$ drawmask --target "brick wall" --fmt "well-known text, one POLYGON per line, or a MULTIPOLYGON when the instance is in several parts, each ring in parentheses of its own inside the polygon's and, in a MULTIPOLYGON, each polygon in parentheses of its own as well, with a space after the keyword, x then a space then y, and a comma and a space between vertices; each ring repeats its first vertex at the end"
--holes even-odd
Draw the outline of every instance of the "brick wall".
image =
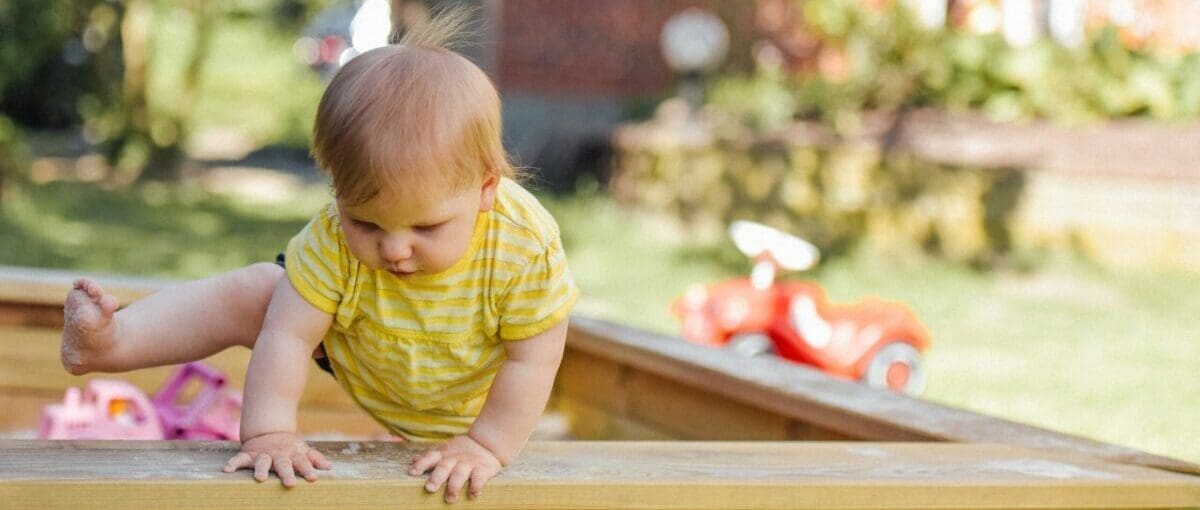
POLYGON ((500 46, 496 76, 501 90, 549 94, 594 94, 610 96, 653 95, 668 91, 675 82, 661 55, 659 43, 660 30, 670 16, 688 7, 700 7, 716 13, 724 19, 731 33, 731 50, 728 57, 734 67, 748 65, 755 3, 747 0, 504 0, 500 9, 497 36, 500 46))

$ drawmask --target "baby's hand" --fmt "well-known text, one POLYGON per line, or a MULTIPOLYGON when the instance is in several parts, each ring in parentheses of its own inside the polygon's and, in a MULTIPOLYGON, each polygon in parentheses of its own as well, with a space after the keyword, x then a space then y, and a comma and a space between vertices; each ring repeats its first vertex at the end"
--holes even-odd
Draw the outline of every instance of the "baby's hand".
POLYGON ((433 469, 424 488, 429 492, 435 492, 446 482, 445 501, 451 503, 456 502, 465 483, 470 481, 468 497, 473 499, 479 496, 485 483, 498 474, 502 467, 500 460, 489 450, 468 436, 457 436, 433 449, 418 456, 411 465, 409 474, 415 477, 433 469))
POLYGON ((298 473, 310 482, 318 480, 316 469, 329 470, 332 466, 323 454, 310 447, 297 434, 280 432, 257 436, 243 442, 240 452, 231 458, 223 469, 227 474, 243 468, 253 468, 255 481, 262 482, 267 480, 269 471, 274 470, 285 487, 293 487, 296 483, 295 473, 298 473))

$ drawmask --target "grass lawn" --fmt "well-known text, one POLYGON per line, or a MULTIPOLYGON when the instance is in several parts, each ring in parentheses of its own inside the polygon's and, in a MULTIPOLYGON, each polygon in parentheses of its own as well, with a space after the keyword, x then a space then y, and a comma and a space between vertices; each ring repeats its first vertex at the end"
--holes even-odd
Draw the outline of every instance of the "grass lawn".
MULTIPOLYGON (((928 355, 929 382, 926 399, 1200 463, 1200 446, 1190 425, 1200 422, 1200 372, 1200 334, 1194 326, 1195 310, 1200 309, 1200 275, 1167 271, 1109 272, 1074 261, 1049 262, 1030 272, 979 272, 942 262, 925 260, 892 261, 861 257, 830 261, 807 276, 823 283, 834 300, 847 301, 871 294, 907 302, 931 330, 935 344, 928 355)), ((50 267, 149 276, 192 278, 271 258, 329 196, 322 186, 310 187, 282 203, 256 204, 191 188, 175 189, 157 185, 116 192, 102 191, 89 184, 60 182, 37 186, 9 187, 0 206, 0 264, 50 267)), ((603 195, 545 200, 560 222, 571 264, 584 294, 576 311, 671 334, 677 327, 666 306, 686 285, 740 274, 747 267, 729 243, 695 247, 680 230, 615 205, 603 195)))

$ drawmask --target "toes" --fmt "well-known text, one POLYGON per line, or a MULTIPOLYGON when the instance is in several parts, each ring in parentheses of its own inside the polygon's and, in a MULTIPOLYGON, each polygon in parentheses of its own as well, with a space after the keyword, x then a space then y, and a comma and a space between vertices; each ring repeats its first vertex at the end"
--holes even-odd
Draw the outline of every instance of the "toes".
POLYGON ((82 328, 89 328, 101 325, 96 322, 110 319, 120 305, 118 300, 115 296, 105 293, 99 285, 90 279, 80 278, 74 282, 74 289, 68 293, 64 309, 66 322, 82 328))
POLYGON ((102 289, 100 289, 97 283, 88 278, 79 278, 74 283, 74 288, 83 291, 92 297, 99 297, 102 293, 102 289))
POLYGON ((119 302, 117 298, 111 295, 105 295, 100 298, 99 303, 100 308, 104 316, 111 317, 115 312, 119 306, 119 302))
POLYGON ((98 283, 88 278, 79 278, 74 283, 74 288, 83 291, 95 302, 99 305, 104 298, 109 297, 98 283))
POLYGON ((63 310, 64 325, 60 350, 60 361, 68 372, 78 376, 91 371, 93 362, 113 345, 112 328, 115 310, 119 307, 119 302, 115 296, 104 294, 102 289, 94 282, 86 278, 80 278, 74 282, 73 289, 68 293, 63 310))
POLYGON ((88 293, 86 289, 77 286, 77 287, 70 291, 67 296, 67 303, 82 301, 91 301, 91 297, 88 293))

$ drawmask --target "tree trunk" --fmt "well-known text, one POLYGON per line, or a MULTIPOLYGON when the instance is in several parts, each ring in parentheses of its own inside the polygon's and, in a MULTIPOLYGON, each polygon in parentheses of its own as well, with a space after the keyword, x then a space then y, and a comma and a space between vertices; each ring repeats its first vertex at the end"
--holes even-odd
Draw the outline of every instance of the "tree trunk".
POLYGON ((121 99, 123 118, 120 129, 107 140, 106 155, 117 171, 116 180, 127 182, 137 177, 149 162, 152 143, 150 139, 148 104, 146 98, 146 80, 150 46, 150 31, 153 20, 153 6, 149 0, 130 0, 125 3, 125 9, 120 24, 122 76, 121 99))
POLYGON ((175 106, 163 112, 157 112, 152 122, 161 124, 160 132, 151 138, 153 142, 150 160, 138 180, 175 180, 179 178, 183 157, 182 146, 189 138, 193 118, 197 103, 197 93, 200 83, 203 67, 209 53, 215 11, 211 0, 191 0, 180 4, 191 12, 195 34, 194 45, 183 74, 182 82, 178 90, 179 97, 175 106))
POLYGON ((179 95, 175 105, 163 111, 157 111, 151 107, 148 97, 147 78, 153 63, 152 49, 153 45, 152 31, 156 6, 155 0, 126 0, 120 29, 123 70, 121 96, 123 122, 120 129, 108 139, 106 155, 117 171, 115 181, 128 183, 137 180, 173 180, 179 177, 183 155, 181 147, 190 131, 191 120, 196 107, 196 92, 199 87, 203 65, 209 53, 215 8, 204 0, 190 0, 181 6, 190 10, 194 21, 195 42, 177 91, 179 95))

